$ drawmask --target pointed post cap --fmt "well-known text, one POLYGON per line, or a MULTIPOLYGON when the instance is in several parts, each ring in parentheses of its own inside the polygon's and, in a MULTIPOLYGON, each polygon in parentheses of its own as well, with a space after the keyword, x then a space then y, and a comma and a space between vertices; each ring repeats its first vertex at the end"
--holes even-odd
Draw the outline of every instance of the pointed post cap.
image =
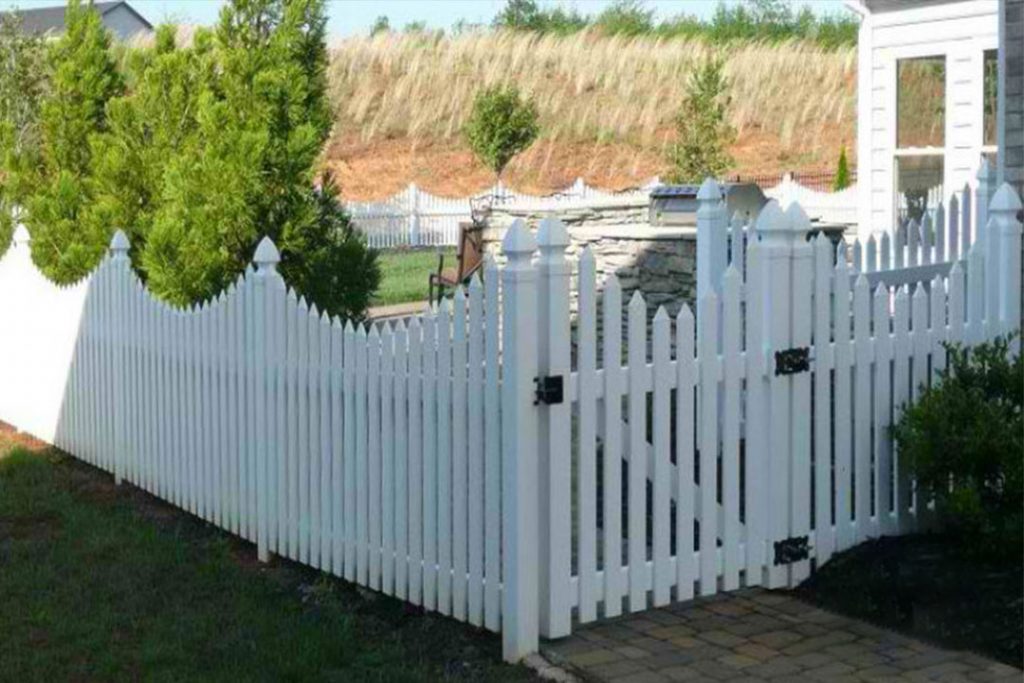
POLYGON ((13 243, 15 246, 28 245, 31 241, 31 236, 24 224, 18 223, 14 231, 12 238, 13 243))
POLYGON ((541 250, 559 248, 563 248, 569 245, 570 241, 569 234, 563 222, 555 216, 549 216, 540 221, 537 235, 537 242, 541 250))
POLYGON ((811 230, 811 222, 807 214, 800 204, 794 201, 786 209, 785 214, 789 222, 789 229, 795 232, 799 232, 805 235, 811 230))
POLYGON ((782 233, 787 231, 789 222, 786 215, 783 211, 777 200, 772 199, 767 202, 761 210, 756 221, 756 231, 761 234, 773 234, 782 233))
POLYGON ((700 186, 696 197, 699 202, 722 201, 722 194, 720 186, 715 179, 711 177, 707 177, 700 186))
POLYGON ((991 201, 990 210, 994 213, 1002 213, 1004 212, 1014 214, 1022 208, 1021 198, 1010 184, 1004 182, 996 191, 991 201))
POLYGON ((510 261, 519 262, 529 258, 537 248, 537 242, 527 225, 522 219, 516 219, 507 231, 502 241, 502 252, 509 256, 510 261))
POLYGON ((126 234, 120 229, 118 229, 113 236, 110 243, 110 251, 116 256, 126 254, 129 249, 130 244, 126 234))
POLYGON ((272 270, 276 269, 276 265, 280 260, 280 255, 278 250, 269 236, 264 236, 258 245, 254 257, 254 261, 260 271, 265 269, 272 270))

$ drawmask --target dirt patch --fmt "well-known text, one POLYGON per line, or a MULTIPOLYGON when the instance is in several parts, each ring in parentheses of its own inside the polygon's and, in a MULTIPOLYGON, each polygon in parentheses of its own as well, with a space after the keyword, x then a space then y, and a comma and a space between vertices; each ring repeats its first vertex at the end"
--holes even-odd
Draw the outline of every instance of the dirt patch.
MULTIPOLYGON (((338 135, 327 148, 325 164, 334 174, 345 199, 352 201, 368 201, 386 198, 404 189, 411 181, 430 193, 450 197, 465 197, 491 187, 494 175, 476 160, 459 137, 418 139, 403 137, 365 141, 357 131, 338 135)), ((638 186, 670 170, 665 158, 675 135, 670 128, 658 132, 658 146, 642 146, 625 139, 601 142, 590 142, 542 138, 509 165, 503 178, 507 185, 521 192, 546 195, 563 189, 580 177, 593 187, 614 191, 638 186)), ((855 140, 851 126, 834 124, 807 131, 797 144, 783 145, 777 133, 765 131, 753 126, 741 132, 731 150, 736 162, 729 175, 777 174, 786 171, 800 172, 835 168, 841 146, 846 146, 851 163, 855 163, 855 140)))
POLYGON ((828 609, 859 618, 952 648, 973 650, 1019 668, 1024 664, 1024 569, 1021 558, 998 560, 968 556, 954 540, 940 536, 911 536, 878 539, 835 557, 796 591, 801 597, 828 609))
POLYGON ((0 457, 4 457, 14 448, 19 447, 34 452, 41 452, 50 449, 50 445, 24 432, 20 432, 14 427, 0 420, 0 457))

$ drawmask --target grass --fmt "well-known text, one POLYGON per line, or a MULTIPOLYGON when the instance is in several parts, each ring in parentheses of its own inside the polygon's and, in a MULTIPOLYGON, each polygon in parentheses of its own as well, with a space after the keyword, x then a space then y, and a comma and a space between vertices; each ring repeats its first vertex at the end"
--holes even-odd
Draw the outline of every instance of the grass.
POLYGON ((499 637, 438 616, 418 614, 401 603, 285 561, 257 565, 254 548, 127 485, 115 488, 109 476, 50 448, 23 445, 9 433, 0 433, 0 634, 0 679, 16 681, 87 680, 332 680, 343 681, 534 680, 528 669, 501 664, 499 637))
MULTIPOLYGON (((346 38, 332 45, 329 83, 337 110, 339 135, 357 130, 365 141, 406 136, 414 140, 458 137, 476 91, 496 84, 513 83, 536 102, 541 117, 542 139, 599 140, 606 136, 638 139, 648 146, 661 147, 681 102, 686 77, 697 61, 718 48, 701 39, 663 39, 647 36, 602 36, 587 32, 564 36, 487 29, 443 37, 430 34, 392 33, 346 38)), ((775 134, 786 144, 795 143, 824 126, 853 121, 857 48, 825 49, 808 42, 761 43, 744 41, 724 49, 726 75, 731 83, 730 118, 741 134, 748 128, 775 134)))
POLYGON ((445 268, 456 266, 455 248, 445 248, 440 252, 436 249, 398 250, 380 251, 378 258, 381 266, 382 278, 380 287, 374 298, 374 305, 378 306, 427 300, 428 294, 428 283, 429 275, 437 271, 439 253, 445 254, 445 268))

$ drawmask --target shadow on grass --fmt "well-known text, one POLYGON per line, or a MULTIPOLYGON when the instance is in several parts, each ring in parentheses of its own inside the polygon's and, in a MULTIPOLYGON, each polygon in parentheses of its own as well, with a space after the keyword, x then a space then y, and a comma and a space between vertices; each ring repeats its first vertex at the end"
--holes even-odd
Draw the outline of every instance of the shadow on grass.
POLYGON ((10 680, 102 680, 143 678, 157 680, 333 680, 343 681, 532 680, 529 670, 500 663, 500 638, 439 616, 416 613, 401 602, 354 587, 308 568, 277 559, 268 566, 255 563, 255 548, 128 485, 115 488, 109 476, 42 444, 8 434, 0 432, 0 634, 1 677, 10 680))

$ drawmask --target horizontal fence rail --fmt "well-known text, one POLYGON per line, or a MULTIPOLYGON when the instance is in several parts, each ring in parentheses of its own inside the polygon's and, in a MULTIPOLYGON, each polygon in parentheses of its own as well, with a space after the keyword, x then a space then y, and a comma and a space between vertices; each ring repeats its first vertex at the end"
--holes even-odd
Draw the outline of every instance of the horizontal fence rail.
POLYGON ((809 241, 812 223, 801 206, 770 201, 751 224, 726 215, 720 187, 709 179, 698 194, 699 292, 695 310, 685 305, 673 320, 661 308, 651 320, 641 293, 625 302, 616 276, 598 281, 594 254, 587 247, 569 259, 569 232, 558 219, 542 219, 536 231, 517 220, 504 235, 502 268, 489 257, 481 274, 434 309, 398 324, 356 325, 323 314, 292 291, 277 272, 278 250, 265 239, 239 281, 213 300, 180 310, 153 298, 131 269, 124 233, 114 235, 109 253, 91 274, 71 286, 56 286, 35 270, 24 226, 0 262, 0 315, 11 332, 0 337, 0 418, 255 544, 260 560, 279 555, 502 635, 504 656, 513 662, 538 649, 539 637, 561 637, 579 623, 746 586, 795 586, 833 555, 869 538, 930 528, 935 522, 932 502, 917 497, 907 464, 893 444, 889 428, 945 366, 945 341, 974 344, 1019 330, 1021 299, 1021 201, 1007 184, 971 211, 949 206, 929 229, 907 227, 907 237, 837 245, 821 233, 809 241))

